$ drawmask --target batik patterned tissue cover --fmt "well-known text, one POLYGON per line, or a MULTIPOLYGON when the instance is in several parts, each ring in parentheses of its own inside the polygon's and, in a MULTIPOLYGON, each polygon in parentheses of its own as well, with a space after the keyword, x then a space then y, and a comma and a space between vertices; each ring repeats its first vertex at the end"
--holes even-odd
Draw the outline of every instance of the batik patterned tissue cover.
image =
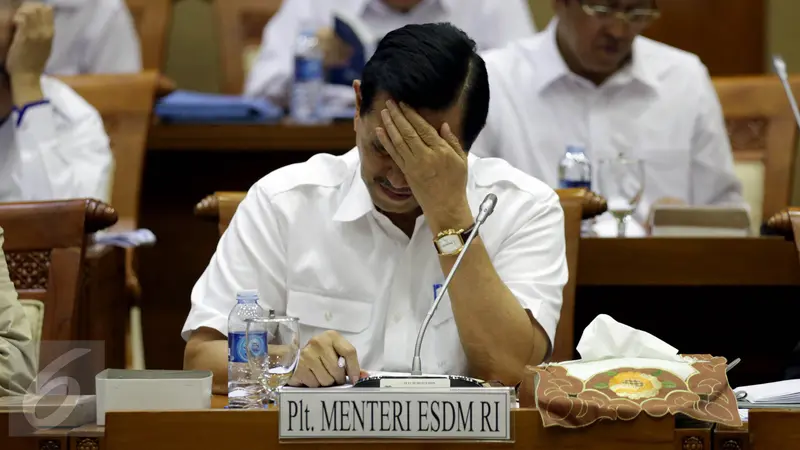
POLYGON ((735 396, 727 381, 725 358, 708 355, 685 355, 681 361, 665 361, 636 358, 623 358, 589 362, 573 362, 533 367, 527 369, 534 377, 533 405, 539 409, 545 427, 556 426, 575 428, 589 425, 599 420, 632 420, 643 412, 654 417, 680 413, 695 419, 735 427, 741 426, 735 396))

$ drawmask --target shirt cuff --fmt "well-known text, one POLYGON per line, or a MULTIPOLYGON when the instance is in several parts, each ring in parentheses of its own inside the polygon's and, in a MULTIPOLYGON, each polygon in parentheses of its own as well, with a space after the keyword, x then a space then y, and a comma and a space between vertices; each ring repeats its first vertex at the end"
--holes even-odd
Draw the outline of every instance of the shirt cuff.
POLYGON ((56 126, 53 108, 48 100, 42 100, 24 105, 20 108, 15 107, 13 113, 13 119, 16 126, 18 138, 22 146, 30 146, 38 144, 36 143, 48 142, 55 138, 55 132, 56 126))

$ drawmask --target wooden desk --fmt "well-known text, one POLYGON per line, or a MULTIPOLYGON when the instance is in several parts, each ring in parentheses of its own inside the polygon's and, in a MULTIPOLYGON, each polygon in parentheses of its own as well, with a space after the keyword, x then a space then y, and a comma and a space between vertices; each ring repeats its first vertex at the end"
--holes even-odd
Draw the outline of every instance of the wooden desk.
POLYGON ((157 124, 152 127, 149 134, 148 147, 151 151, 254 151, 258 152, 269 151, 293 151, 306 153, 305 157, 310 157, 310 153, 330 151, 336 149, 351 149, 355 144, 355 134, 352 122, 338 122, 328 126, 310 126, 306 127, 279 125, 169 125, 157 124))

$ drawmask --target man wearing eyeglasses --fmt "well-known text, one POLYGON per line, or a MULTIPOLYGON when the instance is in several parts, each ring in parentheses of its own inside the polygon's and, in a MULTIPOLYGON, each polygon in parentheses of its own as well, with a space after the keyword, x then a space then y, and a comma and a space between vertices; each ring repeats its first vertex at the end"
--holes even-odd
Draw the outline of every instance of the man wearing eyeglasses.
MULTIPOLYGON (((488 122, 474 147, 476 155, 500 157, 554 187, 558 185, 558 165, 568 146, 583 147, 595 171, 600 159, 623 155, 643 160, 645 169, 644 195, 634 216, 636 222, 627 227, 629 234, 641 235, 653 206, 660 203, 679 203, 695 205, 744 205, 740 183, 734 173, 732 154, 719 101, 706 68, 697 56, 646 38, 639 35, 660 16, 656 0, 554 0, 556 17, 544 32, 485 54, 492 94, 488 122)), ((597 229, 600 234, 615 234, 612 218, 600 218, 597 229)))

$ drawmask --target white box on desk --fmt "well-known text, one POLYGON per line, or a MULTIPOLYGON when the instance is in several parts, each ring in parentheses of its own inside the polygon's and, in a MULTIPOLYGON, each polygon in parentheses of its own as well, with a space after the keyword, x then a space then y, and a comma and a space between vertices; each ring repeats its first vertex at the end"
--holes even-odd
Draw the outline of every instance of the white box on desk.
POLYGON ((105 426, 105 414, 110 411, 150 411, 210 409, 212 392, 212 372, 208 371, 137 370, 107 369, 96 376, 97 418, 98 425, 105 426))

